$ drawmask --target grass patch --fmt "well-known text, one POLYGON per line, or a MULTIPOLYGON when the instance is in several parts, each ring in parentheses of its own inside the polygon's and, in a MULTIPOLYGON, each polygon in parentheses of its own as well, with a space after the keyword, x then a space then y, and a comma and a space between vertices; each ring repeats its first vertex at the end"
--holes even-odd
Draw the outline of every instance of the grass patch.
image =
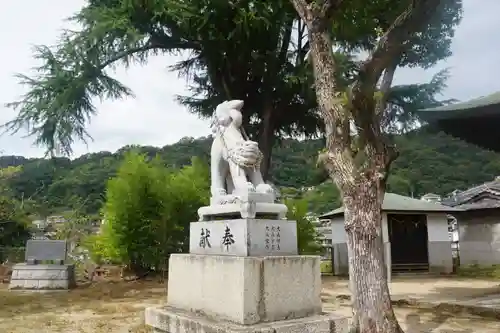
POLYGON ((333 269, 332 264, 330 260, 326 261, 322 261, 320 265, 321 273, 324 274, 331 274, 333 273, 333 269))
POLYGON ((457 271, 457 275, 464 277, 473 278, 479 278, 500 279, 500 265, 483 266, 477 265, 469 265, 471 266, 458 267, 457 271))
POLYGON ((75 289, 67 291, 41 292, 7 290, 7 284, 0 285, 0 332, 19 333, 57 332, 64 333, 107 333, 112 332, 151 333, 152 331, 143 324, 144 307, 156 304, 161 305, 166 299, 165 283, 155 280, 141 280, 128 282, 99 282, 80 285, 75 289))
POLYGON ((40 292, 7 290, 6 286, 0 289, 0 304, 9 306, 10 308, 18 306, 28 305, 32 306, 39 301, 44 301, 55 306, 76 305, 81 304, 85 306, 92 302, 99 301, 103 301, 107 302, 111 301, 135 299, 148 299, 153 294, 165 292, 165 285, 154 281, 144 281, 140 280, 131 282, 104 282, 80 284, 77 288, 69 290, 48 292, 40 292))

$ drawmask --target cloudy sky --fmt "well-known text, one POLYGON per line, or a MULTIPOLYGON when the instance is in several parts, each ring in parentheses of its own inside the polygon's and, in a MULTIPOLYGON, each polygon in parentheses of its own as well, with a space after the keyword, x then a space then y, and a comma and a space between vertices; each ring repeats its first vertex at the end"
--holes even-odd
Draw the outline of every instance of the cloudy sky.
MULTIPOLYGON (((94 140, 87 145, 75 143, 74 150, 76 155, 105 150, 114 151, 127 144, 135 144, 159 146, 173 143, 186 136, 196 137, 209 134, 208 122, 200 120, 175 102, 175 96, 187 94, 185 81, 167 70, 168 66, 180 59, 173 57, 157 57, 151 59, 147 66, 130 68, 128 71, 118 70, 115 76, 135 92, 137 98, 111 102, 105 102, 99 105, 99 115, 93 119, 88 129, 94 140)), ((444 97, 465 100, 500 90, 500 65, 498 61, 500 57, 500 47, 491 38, 495 31, 500 31, 500 21, 497 16, 500 11, 500 0, 464 0, 464 18, 457 30, 453 46, 453 56, 427 72, 416 69, 402 69, 397 72, 396 83, 427 82, 437 70, 448 67, 451 69, 451 77, 444 97)), ((16 116, 14 111, 3 107, 3 103, 15 100, 25 91, 12 76, 17 72, 26 72, 38 63, 32 59, 32 45, 55 43, 62 28, 68 27, 64 19, 74 13, 84 4, 84 0, 20 0, 3 3, 0 13, 0 42, 4 50, 0 56, 0 123, 4 123, 16 116)), ((23 132, 15 136, 4 135, 0 137, 0 154, 8 155, 43 156, 44 149, 32 146, 33 138, 23 138, 23 132)))

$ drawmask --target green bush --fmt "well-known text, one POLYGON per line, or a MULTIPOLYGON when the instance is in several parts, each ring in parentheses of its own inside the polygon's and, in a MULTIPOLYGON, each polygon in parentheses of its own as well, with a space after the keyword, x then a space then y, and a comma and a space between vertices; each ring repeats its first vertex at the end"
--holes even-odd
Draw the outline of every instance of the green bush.
POLYGON ((19 250, 15 250, 15 248, 21 248, 25 246, 27 240, 31 238, 30 221, 24 212, 19 207, 16 201, 6 196, 0 196, 0 264, 10 256, 19 257, 13 253, 16 252, 20 253, 19 250))
POLYGON ((322 252, 322 248, 318 240, 318 234, 312 221, 307 217, 308 211, 308 201, 304 199, 291 199, 292 198, 284 200, 288 208, 287 219, 289 220, 296 221, 297 226, 298 249, 300 254, 319 254, 322 252))
POLYGON ((197 219, 197 208, 208 203, 209 196, 208 167, 199 160, 194 157, 191 165, 178 170, 172 170, 164 167, 159 157, 148 161, 146 155, 130 152, 126 156, 116 176, 107 183, 106 200, 103 210, 104 222, 99 235, 91 236, 84 242, 91 255, 92 259, 98 262, 105 260, 128 265, 134 272, 139 273, 153 269, 158 270, 164 268, 169 254, 186 251, 189 245, 189 223, 197 219))

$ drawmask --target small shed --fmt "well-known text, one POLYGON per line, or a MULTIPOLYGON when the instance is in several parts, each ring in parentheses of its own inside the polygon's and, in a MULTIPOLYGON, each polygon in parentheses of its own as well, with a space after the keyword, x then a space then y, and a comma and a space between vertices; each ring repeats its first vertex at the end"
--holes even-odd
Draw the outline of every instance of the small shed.
POLYGON ((476 265, 487 266, 500 264, 500 176, 492 181, 471 188, 462 192, 455 191, 450 197, 443 199, 442 203, 461 210, 453 215, 456 219, 458 224, 460 265, 476 265))
MULTIPOLYGON (((382 236, 384 244, 384 253, 389 279, 392 272, 406 272, 410 271, 448 273, 453 272, 453 265, 451 241, 448 226, 448 215, 459 210, 436 202, 430 202, 392 193, 386 193, 384 199, 382 207, 382 236)), ((322 215, 320 219, 330 219, 332 228, 332 251, 334 275, 348 275, 347 237, 344 227, 344 210, 342 207, 322 215)))

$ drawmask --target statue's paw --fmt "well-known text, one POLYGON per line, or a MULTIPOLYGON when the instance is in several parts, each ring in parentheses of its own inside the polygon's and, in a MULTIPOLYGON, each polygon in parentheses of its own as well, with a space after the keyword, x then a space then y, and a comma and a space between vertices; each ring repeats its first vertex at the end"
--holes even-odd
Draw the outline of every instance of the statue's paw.
POLYGON ((261 193, 274 193, 274 189, 269 184, 261 183, 263 184, 259 184, 256 188, 256 192, 261 193))
POLYGON ((222 196, 227 195, 227 191, 226 190, 222 188, 217 188, 219 189, 215 189, 212 193, 213 196, 222 196))
POLYGON ((256 188, 254 186, 251 182, 247 182, 247 188, 248 192, 256 192, 256 188))

